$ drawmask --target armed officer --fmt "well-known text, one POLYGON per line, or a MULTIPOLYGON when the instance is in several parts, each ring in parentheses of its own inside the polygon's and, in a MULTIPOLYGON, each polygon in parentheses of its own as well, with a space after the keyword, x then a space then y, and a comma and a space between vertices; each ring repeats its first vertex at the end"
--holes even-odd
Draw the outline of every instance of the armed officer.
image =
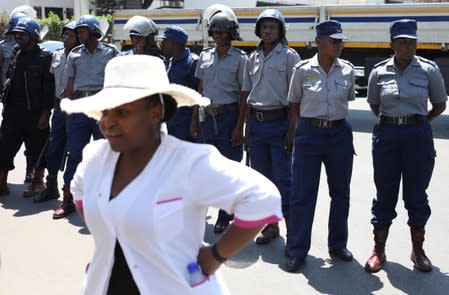
POLYGON ((426 272, 432 270, 432 265, 423 249, 425 226, 431 214, 426 191, 432 176, 436 154, 434 146, 432 130, 429 122, 440 115, 446 108, 447 95, 441 72, 434 62, 415 55, 417 47, 417 21, 410 19, 404 19, 393 22, 390 26, 391 47, 394 51, 394 56, 376 65, 370 75, 368 85, 368 102, 374 114, 379 118, 379 122, 374 126, 372 140, 372 152, 375 182, 377 193, 373 201, 371 211, 375 246, 365 265, 366 272, 378 272, 386 261, 385 244, 392 221, 397 215, 395 209, 398 199, 400 184, 402 178, 402 198, 408 213, 408 224, 410 228, 412 244, 411 259, 418 270, 426 272), (428 111, 428 99, 433 107, 428 111))
POLYGON ((290 123, 287 139, 287 150, 291 150, 294 141, 292 172, 293 180, 292 193, 290 201, 289 238, 289 258, 286 269, 291 272, 295 271, 304 263, 310 247, 312 227, 319 185, 321 166, 325 166, 331 202, 328 225, 328 247, 330 255, 346 261, 352 261, 352 254, 347 248, 350 187, 354 153, 352 128, 345 119, 348 114, 348 101, 355 100, 354 79, 354 66, 349 62, 339 58, 343 47, 343 40, 347 39, 342 33, 341 25, 338 21, 330 20, 317 24, 315 40, 319 51, 313 58, 297 63, 290 86, 288 99, 290 103, 290 123))
MULTIPOLYGON (((168 59, 167 72, 168 77, 171 83, 182 85, 196 90, 198 89, 199 79, 195 77, 195 72, 198 61, 198 55, 190 51, 186 46, 188 38, 188 35, 185 30, 177 26, 169 26, 164 30, 164 34, 157 37, 162 39, 161 46, 163 55, 168 59)), ((191 136, 190 128, 193 111, 192 107, 184 106, 179 108, 174 116, 167 123, 168 133, 180 139, 181 139, 193 142, 196 140, 191 136)))
POLYGON ((51 125, 50 136, 45 156, 47 161, 47 168, 48 174, 46 178, 46 190, 32 200, 37 203, 46 201, 52 199, 58 199, 60 195, 57 180, 58 172, 63 164, 66 154, 67 137, 66 134, 66 114, 60 110, 61 93, 66 88, 67 78, 65 74, 65 67, 69 53, 75 47, 79 45, 78 37, 75 31, 75 27, 76 21, 71 21, 63 27, 61 35, 63 41, 64 47, 56 50, 53 55, 50 72, 54 74, 55 78, 55 106, 53 110, 51 125))
MULTIPOLYGON (((301 61, 297 52, 287 46, 285 20, 283 16, 277 9, 267 9, 262 12, 257 19, 255 33, 261 40, 257 49, 250 54, 249 62, 245 70, 243 90, 250 94, 247 99, 249 117, 247 123, 247 141, 249 146, 251 167, 261 173, 273 182, 281 192, 283 215, 287 224, 289 212, 288 206, 291 190, 291 156, 284 148, 284 142, 288 127, 288 104, 287 99, 288 89, 294 65, 301 61)), ((278 222, 267 225, 256 239, 256 244, 267 244, 280 235, 278 222)))
MULTIPOLYGON (((81 45, 73 48, 68 57, 66 65, 67 85, 63 97, 74 99, 93 95, 102 89, 104 80, 104 70, 107 62, 118 54, 117 49, 113 46, 99 41, 103 34, 100 28, 100 22, 95 16, 89 15, 83 15, 78 18, 75 25, 75 30, 81 45)), ((58 219, 66 216, 75 210, 72 194, 70 192, 70 183, 78 165, 82 159, 82 149, 89 143, 91 136, 95 140, 103 137, 95 120, 82 114, 72 114, 67 117, 67 166, 64 174, 63 201, 53 214, 53 219, 58 219)))
MULTIPOLYGON (((40 154, 49 136, 49 120, 50 112, 53 106, 54 86, 54 76, 49 72, 51 63, 51 53, 39 47, 38 43, 40 39, 40 24, 34 19, 27 16, 19 19, 13 30, 18 47, 9 66, 7 76, 10 80, 10 86, 3 95, 4 100, 3 119, 1 124, 0 147, 0 195, 10 194, 7 184, 7 172, 14 169, 13 159, 24 141, 30 141, 30 152, 33 162, 37 163, 40 154)), ((23 193, 23 197, 32 197, 42 192, 46 188, 43 179, 45 168, 45 158, 38 163, 32 182, 23 193)))
POLYGON ((145 54, 154 56, 159 57, 163 59, 162 52, 155 39, 158 33, 158 30, 156 25, 153 21, 142 16, 137 15, 130 18, 125 24, 124 29, 130 32, 129 34, 132 44, 132 49, 119 53, 119 55, 145 54))
MULTIPOLYGON (((211 100, 211 105, 205 109, 205 119, 201 115, 198 135, 195 126, 192 127, 192 135, 196 137, 197 141, 214 145, 227 158, 240 162, 243 156, 243 139, 244 109, 238 106, 244 104, 246 98, 241 91, 244 70, 248 59, 246 53, 239 49, 232 47, 231 40, 239 40, 237 17, 221 11, 211 17, 208 27, 208 34, 214 39, 215 47, 205 49, 201 52, 196 69, 195 75, 200 81, 198 91, 211 100)), ((233 217, 221 209, 214 229, 214 233, 221 233, 226 229, 233 217)), ((198 113, 194 111, 193 125, 197 122, 198 113)))

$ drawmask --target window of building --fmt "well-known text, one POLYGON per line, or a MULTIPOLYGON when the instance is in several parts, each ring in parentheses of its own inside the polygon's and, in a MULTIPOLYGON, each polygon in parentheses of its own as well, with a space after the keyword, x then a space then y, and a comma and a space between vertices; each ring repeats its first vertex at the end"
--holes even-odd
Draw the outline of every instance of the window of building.
POLYGON ((50 12, 50 11, 59 16, 60 19, 64 19, 63 10, 63 8, 53 7, 45 7, 45 16, 48 17, 48 15, 50 12))
POLYGON ((33 8, 34 8, 37 14, 38 19, 39 18, 42 18, 42 7, 38 6, 34 6, 33 8))

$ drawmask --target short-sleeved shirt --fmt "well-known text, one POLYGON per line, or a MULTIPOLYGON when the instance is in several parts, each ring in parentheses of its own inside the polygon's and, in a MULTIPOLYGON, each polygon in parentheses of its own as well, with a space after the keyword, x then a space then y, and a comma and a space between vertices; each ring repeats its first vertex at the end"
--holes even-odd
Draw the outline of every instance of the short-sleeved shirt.
POLYGON ((196 90, 198 89, 199 79, 195 77, 195 73, 198 60, 198 56, 195 54, 190 52, 189 48, 185 48, 184 52, 178 59, 170 58, 167 68, 167 72, 170 83, 173 83, 185 86, 196 90))
POLYGON ((64 89, 65 89, 67 82, 67 75, 65 75, 65 66, 67 61, 67 57, 65 53, 65 48, 60 48, 62 49, 57 49, 53 54, 52 62, 50 70, 51 73, 54 74, 55 80, 55 97, 60 98, 61 98, 61 94, 64 89))
POLYGON ((441 103, 447 101, 447 96, 443 78, 437 65, 433 62, 416 55, 402 74, 396 67, 394 61, 394 57, 379 63, 375 66, 370 75, 368 85, 368 96, 367 100, 369 104, 379 105, 379 110, 380 114, 388 117, 418 115, 426 116, 428 113, 427 105, 428 99, 433 103, 441 103))
POLYGON ((300 60, 298 53, 289 47, 280 43, 266 56, 264 55, 263 48, 260 47, 250 54, 249 61, 245 70, 242 90, 250 92, 247 101, 252 107, 263 110, 277 109, 283 107, 288 106, 287 96, 290 81, 292 76, 293 68, 300 60))
POLYGON ((239 102, 243 78, 244 71, 248 58, 246 53, 239 49, 232 47, 220 58, 216 49, 217 48, 207 48, 201 52, 196 69, 195 76, 199 79, 203 81, 203 95, 211 100, 211 104, 227 104, 239 102))
POLYGON ((7 71, 12 57, 13 49, 16 44, 15 40, 13 39, 6 39, 0 42, 0 63, 2 67, 1 80, 2 84, 6 79, 6 73, 7 71))
POLYGON ((133 277, 141 294, 226 294, 225 287, 220 280, 220 272, 211 275, 206 282, 193 289, 189 286, 187 267, 188 263, 197 261, 198 250, 203 246, 205 226, 204 217, 209 206, 220 208, 235 214, 234 225, 238 227, 250 228, 277 221, 282 217, 280 195, 276 187, 266 178, 254 170, 226 158, 212 145, 195 144, 180 140, 168 135, 162 135, 160 145, 150 161, 139 175, 122 190, 114 199, 110 200, 110 190, 116 164, 120 154, 112 150, 107 140, 98 140, 87 145, 83 152, 83 160, 78 167, 71 184, 71 190, 78 208, 82 200, 85 220, 92 234, 96 249, 85 278, 81 294, 105 294, 108 281, 114 262, 114 249, 116 241, 119 241, 133 277))
POLYGON ((320 66, 318 60, 318 54, 308 60, 302 61, 295 66, 293 77, 291 81, 288 97, 288 101, 292 103, 300 103, 300 116, 307 118, 315 118, 331 120, 337 120, 345 118, 348 114, 348 101, 355 100, 354 79, 354 68, 352 64, 345 60, 337 58, 327 74, 320 66))
POLYGON ((93 91, 101 89, 103 87, 104 79, 104 72, 107 62, 118 54, 118 50, 114 46, 100 42, 99 42, 97 48, 92 53, 83 45, 73 48, 68 57, 66 74, 68 78, 74 78, 74 91, 80 90, 85 91, 93 91))

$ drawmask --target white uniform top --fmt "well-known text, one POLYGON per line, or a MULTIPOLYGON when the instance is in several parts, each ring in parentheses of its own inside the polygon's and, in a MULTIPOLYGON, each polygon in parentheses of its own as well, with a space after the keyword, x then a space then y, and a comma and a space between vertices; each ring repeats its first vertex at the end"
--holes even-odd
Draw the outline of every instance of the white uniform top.
POLYGON ((225 209, 229 213, 235 213, 234 225, 241 227, 254 227, 282 219, 280 194, 274 184, 257 172, 239 163, 223 157, 214 146, 190 143, 179 140, 169 135, 162 135, 161 144, 143 171, 114 198, 110 201, 110 191, 114 172, 119 153, 112 151, 106 140, 93 141, 83 150, 83 160, 78 167, 70 187, 78 207, 83 204, 86 223, 94 239, 95 251, 83 283, 82 294, 97 295, 106 294, 114 260, 114 246, 118 238, 131 272, 141 294, 176 294, 228 294, 227 290, 217 274, 210 277, 205 283, 193 288, 188 284, 187 264, 196 261, 199 248, 203 246, 206 213, 209 206, 225 209))

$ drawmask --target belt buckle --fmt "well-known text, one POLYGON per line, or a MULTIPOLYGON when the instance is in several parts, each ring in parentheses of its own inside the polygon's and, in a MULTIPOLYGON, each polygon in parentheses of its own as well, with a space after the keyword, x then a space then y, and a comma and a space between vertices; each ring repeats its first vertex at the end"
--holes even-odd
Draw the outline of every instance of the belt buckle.
POLYGON ((264 117, 262 112, 258 111, 256 111, 256 119, 260 122, 264 121, 264 117))
POLYGON ((215 117, 218 115, 218 112, 216 108, 209 108, 208 107, 207 112, 210 116, 215 117))
POLYGON ((401 116, 397 118, 397 125, 406 125, 407 123, 407 117, 403 117, 401 116))
POLYGON ((325 119, 321 119, 320 122, 320 124, 319 124, 321 128, 327 128, 331 127, 330 124, 331 126, 331 122, 325 119))

